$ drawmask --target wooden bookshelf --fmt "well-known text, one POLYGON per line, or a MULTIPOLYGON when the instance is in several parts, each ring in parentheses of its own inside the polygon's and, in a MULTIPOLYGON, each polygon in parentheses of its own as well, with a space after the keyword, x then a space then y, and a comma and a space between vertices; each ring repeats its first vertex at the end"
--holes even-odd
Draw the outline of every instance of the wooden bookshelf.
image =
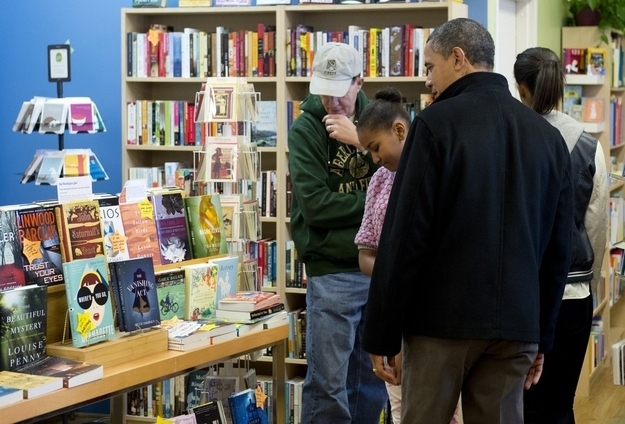
POLYGON ((108 398, 113 398, 110 423, 124 423, 125 415, 121 407, 123 393, 132 389, 199 368, 203 368, 215 363, 250 353, 271 346, 274 353, 272 369, 275 404, 273 422, 280 424, 285 424, 285 416, 277 411, 284 411, 285 351, 285 340, 288 335, 288 325, 274 328, 250 333, 238 338, 213 345, 184 352, 170 350, 139 359, 131 359, 121 364, 105 367, 103 379, 69 389, 63 389, 31 399, 27 399, 0 409, 1 422, 13 423, 17 422, 28 423, 94 402, 108 398))

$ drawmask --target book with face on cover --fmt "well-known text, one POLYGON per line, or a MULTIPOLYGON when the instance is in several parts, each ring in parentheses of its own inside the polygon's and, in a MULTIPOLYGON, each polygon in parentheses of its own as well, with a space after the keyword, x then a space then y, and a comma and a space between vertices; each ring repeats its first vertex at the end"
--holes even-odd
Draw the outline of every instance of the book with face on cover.
POLYGON ((0 291, 0 306, 2 330, 0 334, 0 370, 8 370, 13 371, 30 363, 38 360, 46 355, 47 309, 47 286, 29 285, 8 290, 0 291))
POLYGON ((107 264, 104 256, 98 256, 93 258, 75 260, 63 264, 63 271, 65 279, 65 288, 69 314, 69 321, 73 346, 78 348, 86 346, 112 338, 115 334, 114 318, 111 299, 109 297, 110 289, 107 264))

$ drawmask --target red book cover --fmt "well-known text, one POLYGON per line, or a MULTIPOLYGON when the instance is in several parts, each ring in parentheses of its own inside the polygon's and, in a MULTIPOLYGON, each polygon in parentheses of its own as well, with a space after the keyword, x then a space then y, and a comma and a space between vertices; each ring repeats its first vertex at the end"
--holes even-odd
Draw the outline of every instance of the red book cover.
POLYGON ((266 76, 264 73, 264 58, 265 50, 264 45, 265 41, 264 30, 264 24, 260 23, 257 25, 258 43, 258 62, 257 66, 258 70, 258 76, 266 76))

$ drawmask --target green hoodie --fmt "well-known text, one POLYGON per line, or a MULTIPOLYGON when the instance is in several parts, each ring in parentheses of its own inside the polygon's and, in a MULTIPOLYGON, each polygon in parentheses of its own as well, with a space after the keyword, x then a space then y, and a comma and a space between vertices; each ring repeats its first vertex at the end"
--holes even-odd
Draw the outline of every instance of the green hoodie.
MULTIPOLYGON (((289 169, 294 194, 291 208, 290 231, 300 259, 305 263, 307 275, 314 276, 344 272, 359 271, 358 252, 354 239, 362 220, 368 183, 378 166, 373 163, 371 155, 359 155, 355 147, 344 144, 329 137, 321 118, 327 114, 318 95, 308 95, 300 107, 302 113, 293 124, 288 134, 289 160, 289 169)), ((356 120, 369 101, 361 90, 357 95, 356 120)))

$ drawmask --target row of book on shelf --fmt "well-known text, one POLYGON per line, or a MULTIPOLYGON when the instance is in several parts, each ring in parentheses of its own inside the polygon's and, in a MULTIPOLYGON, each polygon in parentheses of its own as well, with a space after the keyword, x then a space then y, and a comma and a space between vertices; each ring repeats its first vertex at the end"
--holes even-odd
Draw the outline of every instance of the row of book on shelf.
MULTIPOLYGON (((238 30, 217 26, 214 33, 194 28, 184 28, 180 31, 164 24, 154 24, 145 32, 127 32, 127 77, 276 77, 275 49, 275 26, 258 23, 256 31, 243 29, 238 30)), ((341 42, 349 44, 358 50, 363 60, 362 77, 425 76, 423 49, 431 29, 408 24, 399 24, 387 27, 374 27, 368 28, 350 24, 345 31, 315 31, 312 26, 301 24, 286 30, 286 66, 287 76, 311 76, 315 52, 327 42, 341 42)))
MULTIPOLYGON (((199 122, 196 117, 196 101, 176 100, 135 100, 127 103, 127 145, 178 146, 201 146, 207 137, 227 137, 244 134, 243 124, 239 122, 199 122)), ((275 100, 265 100, 256 102, 258 116, 256 121, 251 121, 250 136, 250 142, 256 143, 258 147, 276 147, 277 117, 275 100)))
POLYGON ((256 30, 233 30, 220 26, 215 26, 215 32, 210 32, 200 29, 186 27, 179 31, 170 26, 161 24, 152 24, 146 32, 127 32, 127 77, 241 77, 276 76, 275 50, 276 26, 259 23, 256 30))

